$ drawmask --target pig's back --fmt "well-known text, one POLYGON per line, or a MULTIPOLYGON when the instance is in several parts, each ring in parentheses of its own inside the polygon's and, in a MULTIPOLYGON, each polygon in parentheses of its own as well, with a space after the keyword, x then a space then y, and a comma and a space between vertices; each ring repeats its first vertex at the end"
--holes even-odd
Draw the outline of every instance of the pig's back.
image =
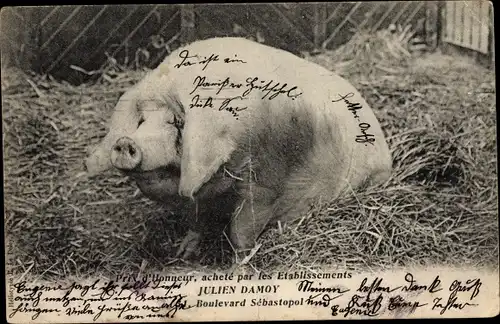
MULTIPOLYGON (((362 165, 367 163, 373 168, 390 168, 391 161, 388 147, 379 123, 371 108, 354 86, 347 80, 319 65, 299 57, 289 52, 242 38, 232 37, 222 37, 198 41, 172 52, 164 61, 177 76, 173 77, 180 88, 188 92, 193 88, 193 81, 196 76, 206 76, 207 79, 220 81, 228 77, 232 80, 246 85, 246 80, 251 77, 257 77, 262 80, 287 83, 288 88, 297 86, 302 94, 293 101, 285 96, 277 96, 271 105, 269 100, 262 100, 261 108, 273 106, 266 111, 270 120, 284 120, 291 109, 305 109, 316 127, 318 150, 330 150, 334 155, 342 144, 343 152, 349 152, 349 163, 351 168, 356 168, 356 164, 360 164, 359 169, 363 169, 362 165), (184 50, 188 50, 190 55, 197 55, 208 58, 213 54, 219 56, 219 61, 209 63, 206 67, 198 65, 174 68, 181 60, 179 54, 184 50), (369 133, 375 135, 373 145, 364 145, 356 142, 356 135, 361 134, 359 123, 370 124, 369 133), (357 112, 361 119, 356 119, 344 100, 337 99, 351 93, 350 101, 360 104, 362 108, 357 112), (241 59, 247 63, 222 63, 225 57, 232 59, 241 59)), ((237 96, 241 94, 241 89, 234 89, 223 93, 227 96, 237 96)), ((256 96, 258 91, 254 90, 253 96, 256 96)), ((322 157, 328 160, 328 156, 322 157)))

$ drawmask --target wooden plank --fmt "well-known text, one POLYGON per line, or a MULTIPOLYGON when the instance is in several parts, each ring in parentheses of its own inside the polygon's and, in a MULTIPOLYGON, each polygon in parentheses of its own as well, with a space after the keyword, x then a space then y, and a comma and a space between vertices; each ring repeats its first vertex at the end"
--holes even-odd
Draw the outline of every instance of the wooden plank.
POLYGON ((110 5, 104 5, 100 11, 92 18, 80 32, 66 48, 59 55, 52 63, 48 68, 45 73, 50 73, 54 67, 58 66, 57 65, 71 49, 75 46, 78 41, 87 31, 90 27, 92 27, 97 20, 105 11, 108 7, 110 5))
POLYGON ((58 11, 60 7, 58 6, 55 7, 50 11, 48 15, 46 15, 42 21, 40 23, 40 28, 43 27, 43 26, 50 18, 54 14, 58 11))
POLYGON ((42 45, 40 48, 40 51, 47 47, 51 42, 66 25, 70 23, 75 15, 81 10, 83 6, 81 5, 75 7, 72 12, 59 26, 50 36, 42 45))
POLYGON ((438 45, 438 33, 437 29, 439 25, 438 26, 439 12, 439 4, 434 1, 430 1, 425 4, 426 8, 425 23, 425 41, 431 50, 435 50, 438 45))
POLYGON ((326 24, 327 24, 335 18, 338 12, 342 7, 343 4, 341 3, 337 3, 333 11, 328 17, 326 20, 326 24))
POLYGON ((490 39, 489 37, 490 45, 491 67, 495 68, 495 38, 494 19, 494 12, 492 7, 490 7, 491 9, 490 18, 488 22, 488 23, 490 30, 490 39))
MULTIPOLYGON (((159 6, 160 5, 155 5, 152 10, 149 11, 149 12, 136 26, 128 35, 125 39, 124 38, 117 48, 111 53, 110 57, 115 57, 118 52, 122 49, 124 45, 128 43, 129 41, 137 32, 149 19, 156 11, 156 10, 159 6)), ((98 70, 102 70, 108 63, 106 60, 100 67, 98 70)), ((99 82, 101 82, 104 74, 99 78, 99 82)))
POLYGON ((334 38, 350 17, 357 9, 361 4, 361 2, 357 2, 352 8, 343 20, 322 44, 322 48, 325 49, 329 42, 334 38))
POLYGON ((453 40, 454 31, 453 30, 454 23, 455 17, 455 2, 448 1, 444 3, 446 4, 445 9, 446 18, 445 22, 446 26, 445 31, 444 40, 449 42, 453 40))
POLYGON ((326 3, 321 2, 313 4, 314 8, 314 43, 316 48, 319 48, 326 37, 327 25, 326 21, 327 17, 327 10, 326 3))
POLYGON ((180 39, 183 44, 188 44, 194 41, 196 36, 195 21, 195 10, 193 4, 182 4, 180 8, 181 22, 181 35, 180 39))
POLYGON ((466 47, 471 48, 472 42, 471 38, 472 22, 472 13, 471 8, 474 4, 474 2, 466 2, 464 5, 463 18, 464 22, 463 27, 463 33, 462 44, 466 47))
POLYGON ((309 46, 314 47, 314 42, 312 41, 296 26, 290 20, 275 4, 271 3, 267 5, 274 10, 283 20, 288 26, 292 28, 293 31, 298 35, 305 41, 307 42, 309 46))
POLYGON ((480 2, 478 1, 474 1, 469 4, 469 6, 472 20, 471 21, 471 41, 470 48, 479 51, 481 27, 480 12, 480 2))
POLYGON ((454 36, 453 39, 455 44, 460 45, 462 44, 463 26, 463 8, 464 6, 462 1, 457 1, 455 4, 455 17, 453 25, 454 36))
POLYGON ((82 65, 84 65, 94 59, 97 54, 102 54, 102 50, 104 47, 109 45, 108 42, 129 18, 138 10, 139 6, 136 6, 131 9, 125 17, 121 19, 121 21, 117 23, 116 24, 112 30, 107 32, 107 37, 103 40, 101 41, 99 46, 94 50, 92 54, 86 56, 86 59, 84 60, 82 65))
POLYGON ((413 1, 406 1, 402 9, 396 14, 391 21, 391 24, 397 24, 400 18, 407 9, 411 6, 412 2, 413 1))
MULTIPOLYGON (((410 24, 412 24, 411 23, 413 19, 416 15, 422 8, 425 4, 424 2, 418 1, 417 0, 417 4, 414 9, 407 18, 402 26, 403 28, 410 24)), ((414 25, 413 27, 415 27, 414 25)))
MULTIPOLYGON (((195 13, 195 15, 198 19, 199 22, 203 22, 207 25, 208 28, 204 28, 213 31, 214 33, 218 31, 218 28, 217 28, 211 23, 209 19, 208 19, 204 16, 203 6, 202 6, 198 8, 198 9, 195 13)), ((200 35, 202 38, 206 35, 200 35)), ((214 36, 218 36, 220 35, 216 35, 214 36)), ((201 25, 200 23, 198 24, 201 25)))
POLYGON ((489 16, 490 6, 488 1, 481 1, 480 9, 481 31, 481 37, 479 51, 485 54, 488 54, 488 50, 489 44, 488 40, 489 34, 489 28, 490 20, 489 16))
POLYGON ((365 15, 365 19, 356 27, 358 30, 362 30, 362 28, 370 22, 374 13, 376 12, 381 5, 386 4, 383 2, 376 2, 370 10, 365 15))
POLYGON ((380 26, 385 20, 387 17, 394 9, 398 4, 398 2, 394 1, 384 14, 379 20, 372 28, 371 31, 373 32, 377 31, 380 26))

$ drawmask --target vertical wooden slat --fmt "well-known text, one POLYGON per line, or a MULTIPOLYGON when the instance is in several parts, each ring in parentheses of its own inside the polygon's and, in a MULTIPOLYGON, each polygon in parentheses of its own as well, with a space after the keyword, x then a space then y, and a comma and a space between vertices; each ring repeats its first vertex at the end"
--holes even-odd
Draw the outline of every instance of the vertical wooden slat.
POLYGON ((490 7, 491 9, 488 24, 490 32, 489 43, 490 41, 490 47, 491 65, 494 69, 495 67, 495 38, 494 19, 494 12, 492 7, 490 7))
POLYGON ((321 2, 319 3, 313 4, 314 8, 314 43, 316 48, 319 48, 326 37, 327 25, 326 21, 327 17, 327 8, 325 2, 321 2))
POLYGON ((470 49, 471 45, 471 35, 472 19, 471 4, 472 3, 468 2, 464 4, 463 17, 463 33, 462 44, 470 49))
POLYGON ((439 16, 439 6, 438 2, 434 1, 430 1, 425 4, 426 8, 425 23, 425 41, 431 50, 435 50, 438 45, 438 41, 439 16))
POLYGON ((453 38, 454 33, 453 29, 455 13, 455 2, 447 1, 445 11, 446 9, 446 26, 445 31, 446 31, 444 39, 447 41, 451 41, 453 38))
POLYGON ((489 25, 489 11, 490 7, 488 1, 481 1, 480 13, 481 25, 481 35, 480 46, 479 50, 483 53, 487 54, 488 53, 488 49, 489 25))
POLYGON ((39 27, 40 23, 43 19, 44 12, 36 7, 31 7, 26 13, 27 22, 30 22, 26 26, 28 30, 28 39, 26 45, 28 46, 25 50, 28 60, 28 65, 35 72, 39 73, 43 73, 42 68, 45 62, 44 56, 42 56, 41 47, 42 37, 44 37, 43 33, 43 29, 39 27))
POLYGON ((463 31, 463 23, 462 19, 463 15, 463 2, 461 1, 456 1, 455 6, 455 16, 453 25, 454 35, 453 40, 455 44, 461 44, 462 37, 463 31))
POLYGON ((181 19, 181 35, 180 39, 183 44, 187 44, 192 42, 196 39, 195 18, 195 10, 193 4, 182 4, 180 9, 181 19))
POLYGON ((480 2, 478 1, 471 1, 469 5, 469 6, 471 13, 472 18, 471 25, 471 49, 475 50, 479 50, 480 40, 480 35, 481 31, 480 30, 481 26, 480 13, 480 2))

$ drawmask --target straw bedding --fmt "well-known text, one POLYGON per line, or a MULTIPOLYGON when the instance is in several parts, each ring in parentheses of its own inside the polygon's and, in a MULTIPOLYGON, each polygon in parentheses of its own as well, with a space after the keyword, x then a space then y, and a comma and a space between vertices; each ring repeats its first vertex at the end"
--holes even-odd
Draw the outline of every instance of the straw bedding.
MULTIPOLYGON (((332 202, 323 202, 295 223, 270 227, 259 240, 259 246, 250 259, 245 260, 246 267, 264 271, 314 268, 321 264, 353 270, 415 264, 439 264, 485 266, 495 264, 498 259, 498 227, 494 72, 455 57, 449 57, 438 53, 416 56, 404 48, 405 36, 379 33, 375 35, 359 35, 336 51, 307 57, 348 78, 365 96, 377 115, 387 136, 394 160, 394 172, 388 184, 332 202)), ((145 73, 140 71, 119 71, 97 82, 75 86, 43 76, 26 74, 16 70, 2 72, 4 151, 5 226, 10 253, 9 262, 12 272, 50 279, 71 275, 81 277, 170 268, 185 269, 230 268, 233 255, 225 236, 208 237, 202 245, 201 254, 192 265, 173 258, 185 230, 183 211, 175 215, 166 207, 146 199, 132 182, 113 170, 89 180, 82 172, 88 145, 96 144, 106 131, 106 124, 117 98, 145 73)))

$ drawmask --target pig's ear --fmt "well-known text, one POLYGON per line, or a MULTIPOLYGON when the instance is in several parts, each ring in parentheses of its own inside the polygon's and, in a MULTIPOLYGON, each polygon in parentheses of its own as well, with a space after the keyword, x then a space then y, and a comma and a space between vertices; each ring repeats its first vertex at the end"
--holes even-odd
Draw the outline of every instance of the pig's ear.
POLYGON ((134 92, 130 91, 122 95, 114 109, 109 126, 109 132, 97 146, 93 150, 86 160, 85 165, 89 176, 94 176, 111 168, 110 154, 113 146, 119 138, 133 132, 137 129, 138 123, 140 116, 137 107, 137 101, 134 92))
POLYGON ((115 108, 111 118, 109 129, 109 133, 113 133, 128 134, 135 131, 137 129, 140 116, 138 108, 138 96, 137 91, 139 90, 134 89, 123 94, 120 98, 115 108))
POLYGON ((220 130, 221 125, 207 122, 207 120, 202 120, 198 123, 194 123, 188 119, 185 125, 183 135, 183 148, 181 162, 181 174, 179 186, 179 194, 183 196, 192 198, 205 183, 209 181, 212 177, 224 163, 228 162, 232 154, 236 148, 236 144, 232 139, 229 131, 220 130))

